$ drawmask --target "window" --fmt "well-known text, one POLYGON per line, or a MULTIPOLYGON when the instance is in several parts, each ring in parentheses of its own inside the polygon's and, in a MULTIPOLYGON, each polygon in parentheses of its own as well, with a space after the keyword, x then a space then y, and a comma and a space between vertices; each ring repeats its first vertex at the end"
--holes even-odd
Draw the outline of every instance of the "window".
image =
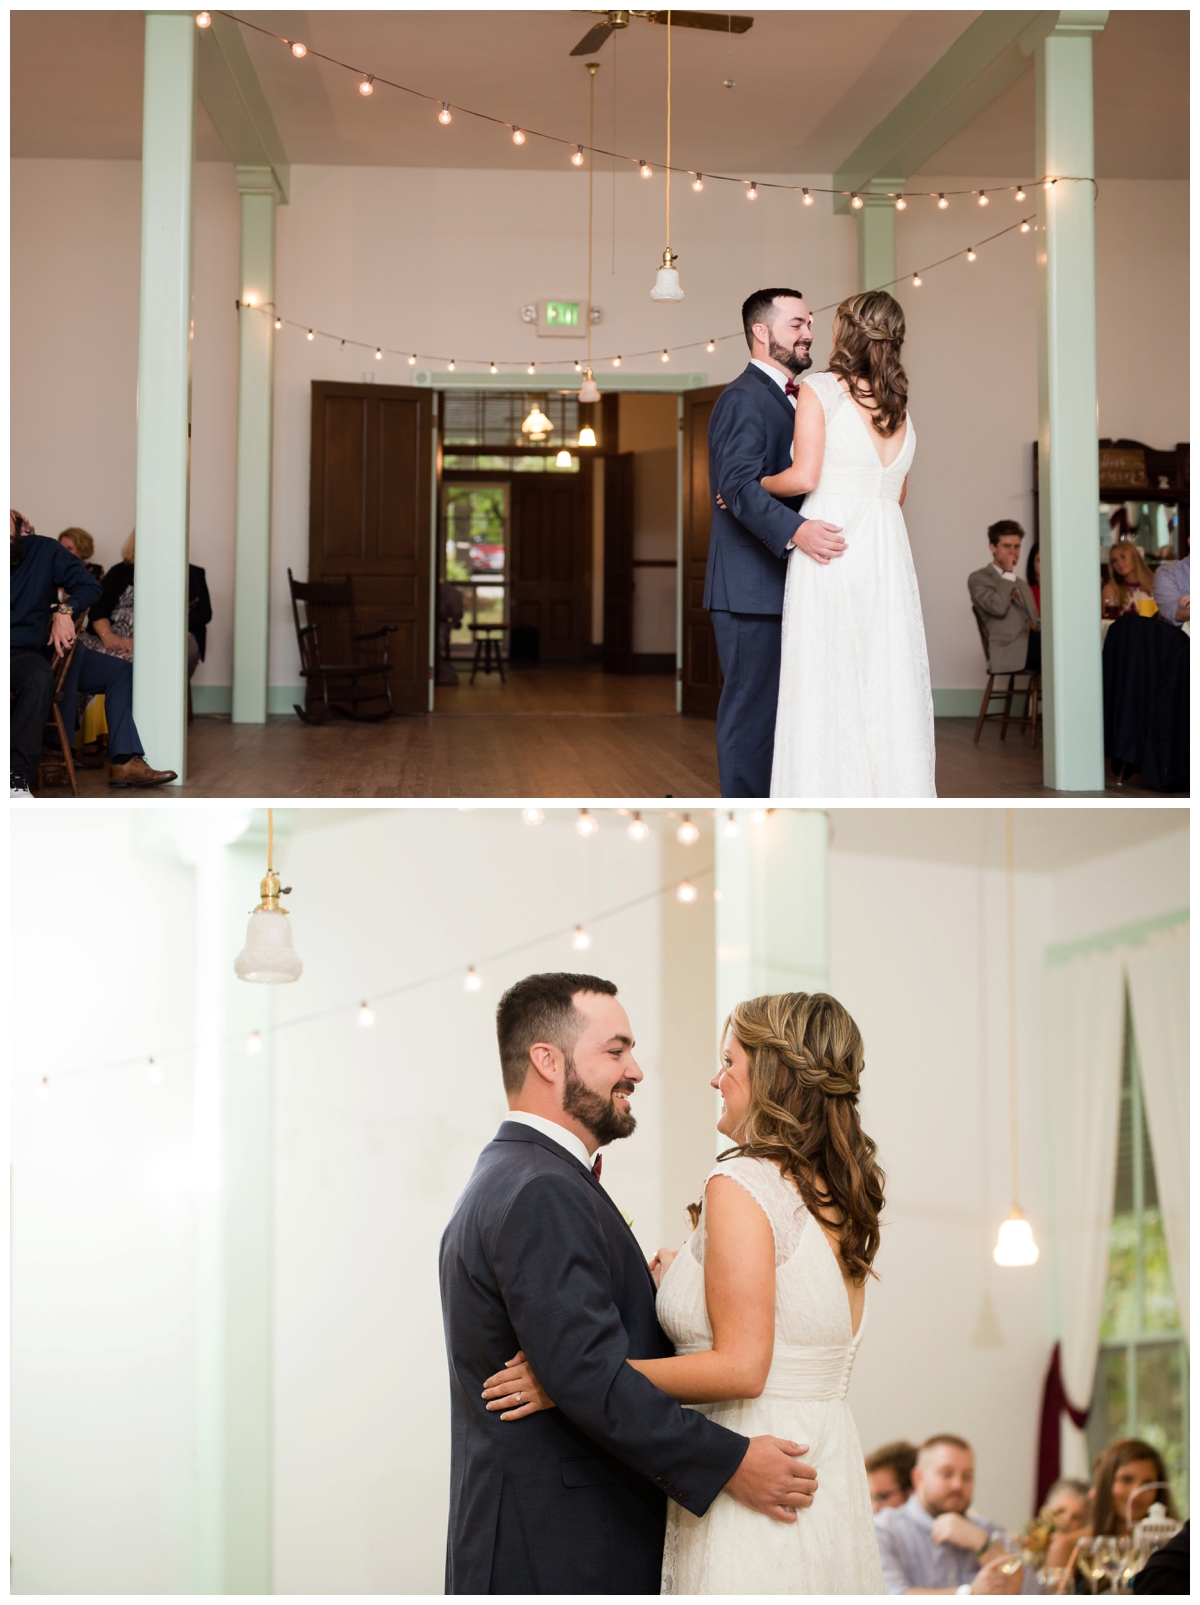
POLYGON ((442 495, 445 579, 459 586, 464 598, 464 623, 451 633, 451 647, 470 648, 474 640, 471 625, 502 624, 506 615, 505 603, 509 521, 509 485, 475 482, 444 484, 442 495))
POLYGON ((1127 1001, 1116 1179, 1097 1373, 1087 1436, 1092 1459, 1115 1437, 1139 1437, 1155 1446, 1165 1460, 1176 1501, 1182 1513, 1188 1512, 1189 1451, 1188 1422, 1189 1374, 1187 1345, 1183 1335, 1170 1271, 1130 1013, 1127 1001))
POLYGON ((526 447, 532 444, 556 448, 576 445, 580 424, 578 396, 573 392, 526 392, 448 391, 443 393, 442 438, 445 446, 502 447, 526 447), (551 424, 550 432, 536 441, 521 429, 534 404, 551 424))

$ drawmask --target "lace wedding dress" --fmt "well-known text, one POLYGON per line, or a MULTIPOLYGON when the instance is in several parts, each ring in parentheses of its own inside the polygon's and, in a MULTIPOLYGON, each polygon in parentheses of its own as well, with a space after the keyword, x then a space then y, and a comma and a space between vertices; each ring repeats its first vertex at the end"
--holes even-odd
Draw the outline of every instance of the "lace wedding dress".
POLYGON ((771 788, 772 797, 931 797, 935 795, 933 706, 920 598, 899 497, 915 453, 915 435, 910 414, 900 455, 887 467, 882 466, 873 432, 834 374, 826 372, 804 376, 821 401, 826 423, 825 451, 818 485, 804 502, 803 515, 840 526, 847 546, 842 555, 823 566, 796 549, 789 554, 782 628, 781 670, 771 788))
MULTIPOLYGON (((773 1360, 760 1398, 692 1407, 746 1437, 767 1434, 809 1445, 806 1461, 817 1469, 818 1490, 812 1505, 798 1513, 796 1525, 781 1523, 741 1505, 723 1491, 701 1519, 672 1502, 668 1508, 662 1587, 663 1594, 882 1594, 884 1590, 862 1448, 845 1396, 862 1329, 852 1334, 849 1302, 839 1266, 820 1224, 811 1218, 796 1190, 771 1161, 741 1156, 720 1163, 711 1174, 731 1177, 757 1201, 771 1224, 776 1250, 776 1321, 773 1360)), ((712 1334, 706 1307, 703 1269, 705 1229, 703 1213, 698 1227, 668 1268, 658 1294, 658 1319, 680 1354, 711 1348, 712 1334)))

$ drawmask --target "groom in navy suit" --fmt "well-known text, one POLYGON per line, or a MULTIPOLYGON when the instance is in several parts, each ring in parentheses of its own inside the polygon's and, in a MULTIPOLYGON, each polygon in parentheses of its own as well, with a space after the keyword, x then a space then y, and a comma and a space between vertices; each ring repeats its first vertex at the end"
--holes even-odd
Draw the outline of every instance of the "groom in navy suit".
POLYGON ((744 302, 741 317, 752 360, 716 401, 708 431, 710 489, 713 505, 703 604, 710 614, 724 680, 717 716, 717 741, 722 797, 752 798, 769 796, 780 666, 781 631, 787 559, 792 546, 824 564, 846 549, 837 527, 800 516, 801 498, 772 498, 759 481, 790 466, 798 376, 811 366, 812 319, 800 292, 785 287, 758 290, 744 302))

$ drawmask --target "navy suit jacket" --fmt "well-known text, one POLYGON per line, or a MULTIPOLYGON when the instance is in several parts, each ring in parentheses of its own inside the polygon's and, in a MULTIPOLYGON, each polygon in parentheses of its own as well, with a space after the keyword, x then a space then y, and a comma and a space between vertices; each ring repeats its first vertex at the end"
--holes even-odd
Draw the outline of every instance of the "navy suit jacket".
POLYGON ((759 483, 762 477, 790 467, 796 413, 783 389, 751 363, 722 393, 714 406, 708 429, 710 491, 713 501, 703 607, 755 614, 782 615, 786 571, 786 548, 803 519, 798 516, 803 497, 775 499, 759 483), (719 488, 728 511, 721 510, 714 499, 719 488))
POLYGON ((658 1593, 668 1495, 699 1516, 742 1463, 748 1440, 681 1406, 626 1363, 626 1358, 664 1358, 674 1351, 655 1318, 655 1286, 640 1247, 617 1207, 585 1166, 540 1132, 517 1122, 505 1122, 485 1149, 442 1237, 440 1275, 451 1390, 452 1450, 446 1593, 658 1593), (484 1409, 483 1381, 521 1348, 556 1407, 512 1423, 484 1409))

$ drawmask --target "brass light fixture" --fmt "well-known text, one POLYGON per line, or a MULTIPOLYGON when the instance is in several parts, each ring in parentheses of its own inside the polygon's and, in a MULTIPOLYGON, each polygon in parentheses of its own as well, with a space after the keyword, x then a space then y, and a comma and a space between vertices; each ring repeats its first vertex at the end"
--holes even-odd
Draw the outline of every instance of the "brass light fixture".
MULTIPOLYGON (((598 62, 588 62, 587 67, 590 76, 589 93, 589 142, 588 165, 589 173, 588 196, 588 263, 586 312, 587 322, 587 347, 586 376, 579 392, 579 401, 585 405, 600 401, 600 394, 593 376, 591 354, 592 336, 593 251, 594 145, 594 116, 595 76, 599 67, 598 62)), ((593 446, 597 443, 594 430, 589 425, 580 432, 578 444, 582 446, 593 446)))
POLYGON ((670 239, 671 143, 671 71, 672 53, 671 14, 669 10, 666 14, 667 41, 666 149, 665 178, 666 212, 666 244, 661 265, 657 272, 655 283, 650 293, 652 300, 681 301, 684 296, 674 264, 677 258, 671 248, 670 239))
POLYGON ((273 867, 273 809, 268 809, 268 868, 260 884, 260 904, 250 915, 245 944, 234 963, 235 973, 240 980, 263 984, 286 984, 299 979, 303 968, 302 961, 294 950, 289 913, 281 906, 280 897, 292 890, 282 888, 280 878, 273 867))
POLYGON ((993 1257, 997 1264, 1004 1267, 1020 1267, 1035 1264, 1040 1254, 1029 1222, 1018 1205, 1018 1128, 1017 1019, 1015 960, 1015 899, 1013 810, 1005 811, 1006 825, 1007 962, 1008 976, 1010 1133, 1011 1192, 1012 1206, 1009 1218, 1001 1223, 993 1257))

